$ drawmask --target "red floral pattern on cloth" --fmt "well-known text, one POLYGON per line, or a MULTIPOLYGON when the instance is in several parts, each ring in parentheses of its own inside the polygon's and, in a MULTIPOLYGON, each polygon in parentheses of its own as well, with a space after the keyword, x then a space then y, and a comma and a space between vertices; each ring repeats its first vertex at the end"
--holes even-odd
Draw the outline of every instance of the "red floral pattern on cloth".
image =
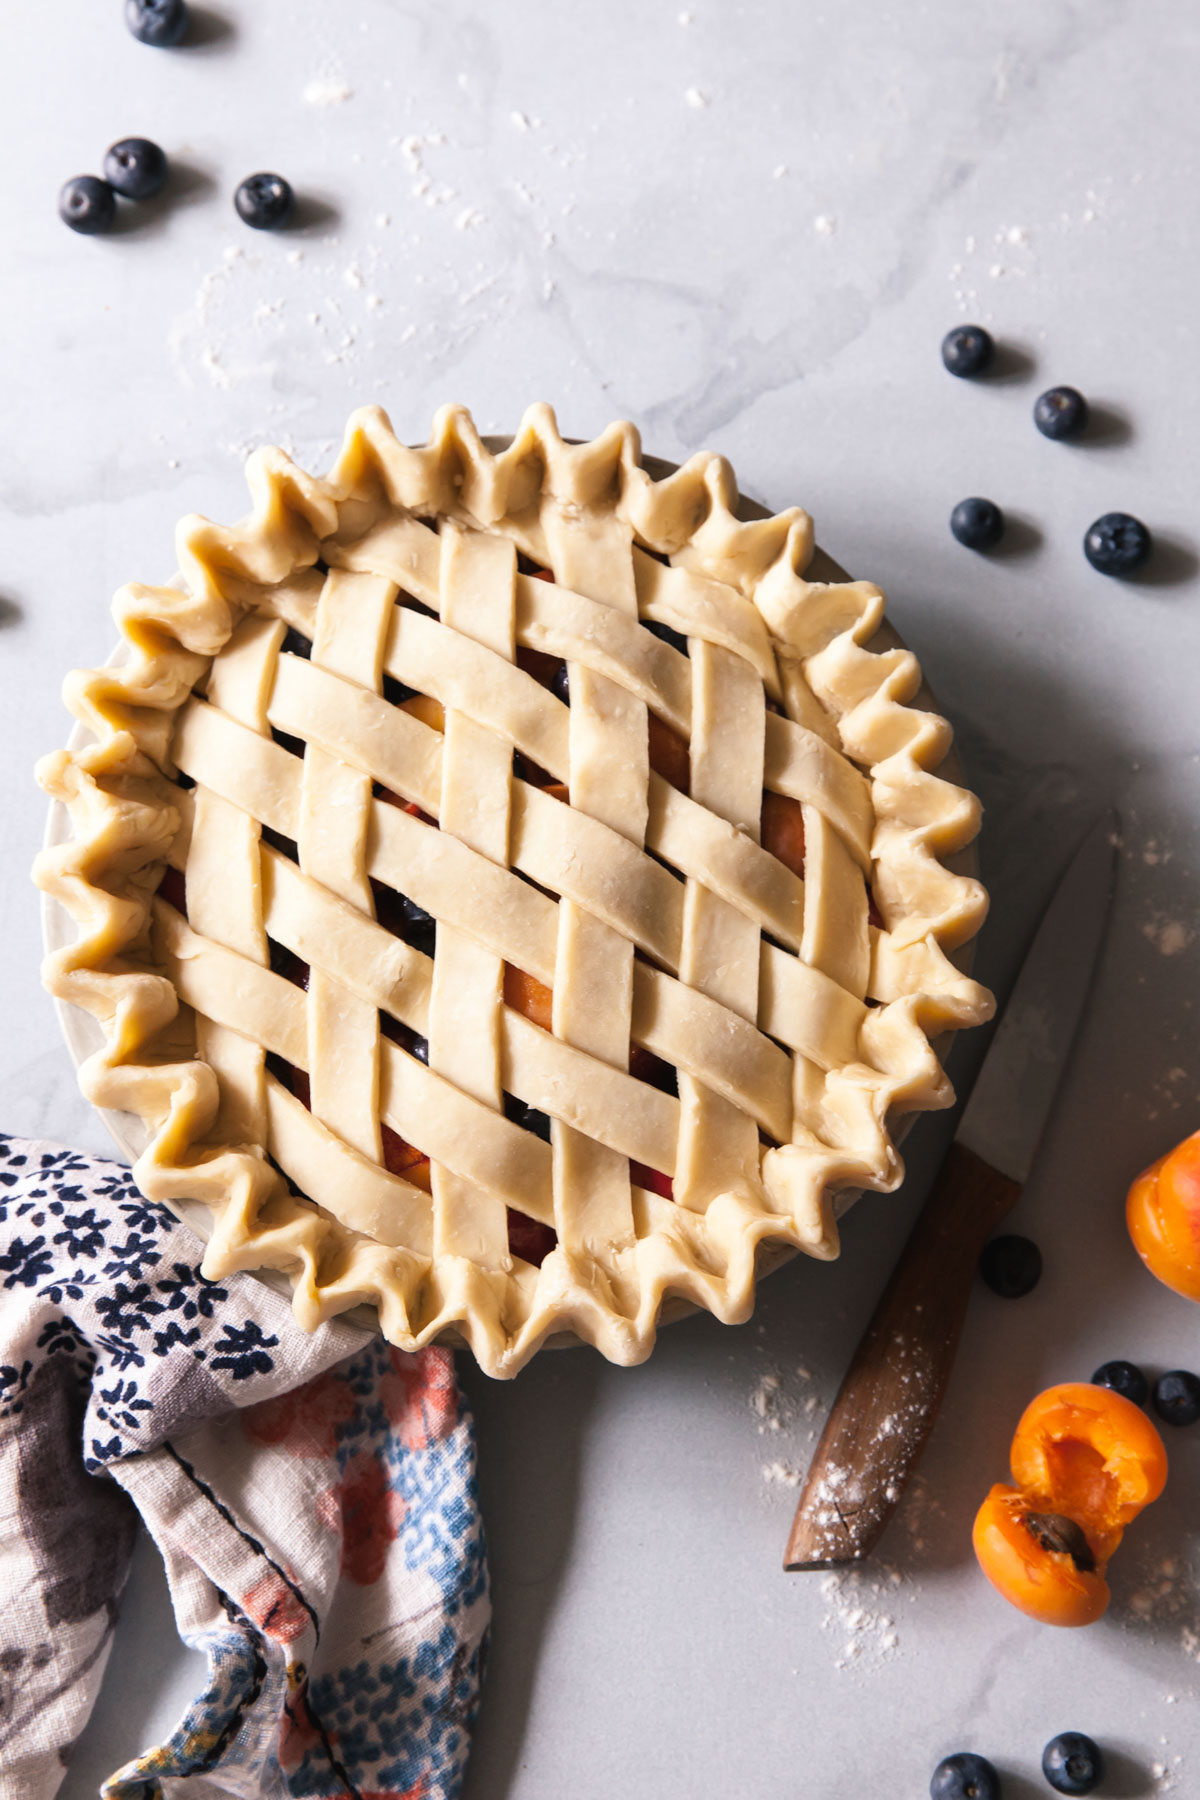
POLYGON ((379 1456, 363 1452, 352 1460, 334 1491, 338 1504, 342 1535, 341 1572, 358 1585, 369 1586, 377 1582, 384 1572, 391 1544, 398 1536, 407 1511, 403 1496, 389 1486, 387 1473, 379 1456))
POLYGON ((356 1401, 344 1378, 330 1370, 300 1388, 284 1393, 246 1409, 241 1415, 242 1431, 256 1443, 267 1446, 282 1446, 292 1455, 303 1458, 322 1459, 333 1456, 336 1447, 338 1426, 349 1422, 356 1412, 356 1401))
POLYGON ((274 1571, 268 1571, 245 1595, 243 1603, 245 1612, 274 1640, 284 1645, 292 1643, 306 1631, 310 1623, 310 1615, 297 1596, 295 1589, 274 1571))
POLYGON ((380 1396, 389 1423, 396 1428, 406 1449, 422 1450, 448 1436, 457 1423, 459 1402, 452 1357, 448 1350, 435 1347, 418 1354, 391 1349, 392 1370, 380 1379, 380 1396))

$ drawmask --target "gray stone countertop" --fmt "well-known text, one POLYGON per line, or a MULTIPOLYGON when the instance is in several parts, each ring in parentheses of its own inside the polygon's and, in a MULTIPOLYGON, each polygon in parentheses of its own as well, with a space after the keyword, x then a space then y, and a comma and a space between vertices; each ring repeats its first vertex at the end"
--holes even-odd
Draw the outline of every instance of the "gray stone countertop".
MULTIPOLYGON (((492 1663, 468 1786, 468 1800, 919 1797, 939 1755, 972 1746, 1001 1765, 1007 1798, 1041 1794, 1040 1747, 1064 1727, 1088 1730, 1113 1750, 1112 1796, 1200 1793, 1199 1435, 1173 1434, 1173 1479, 1114 1562, 1111 1613, 1083 1633, 1041 1629, 1003 1606, 974 1569, 968 1527, 1031 1394, 1119 1355, 1158 1369, 1200 1364, 1200 1314, 1144 1275, 1122 1232, 1121 1195, 1136 1170, 1200 1122, 1200 779, 1196 335, 1200 34, 1188 0, 928 0, 922 5, 771 0, 495 0, 487 7, 451 0, 219 0, 193 49, 152 53, 125 35, 117 0, 14 10, 4 111, 0 635, 5 681, 0 1126, 103 1150, 107 1139, 81 1099, 38 975, 39 912, 25 873, 44 823, 31 762, 65 738, 60 676, 110 649, 109 595, 124 579, 162 579, 179 515, 239 516, 243 453, 266 440, 324 467, 352 405, 382 401, 402 436, 420 438, 442 400, 466 400, 485 430, 511 430, 529 400, 548 398, 573 437, 625 415, 660 456, 720 448, 757 499, 806 505, 837 559, 886 587, 892 619, 920 656, 988 812, 980 852, 994 902, 977 967, 1002 990, 1073 844, 1103 802, 1120 809, 1123 847, 1115 912, 1083 1039, 1015 1225, 1039 1239, 1048 1272, 1024 1303, 975 1296, 951 1393, 918 1480, 871 1566, 850 1577, 784 1576, 780 1564, 798 1471, 951 1129, 944 1117, 919 1123, 903 1192, 855 1208, 837 1266, 797 1261, 766 1282, 753 1322, 728 1330, 703 1317, 668 1329, 647 1366, 620 1371, 585 1351, 544 1355, 510 1386, 465 1373, 476 1409, 496 1604, 492 1663), (54 216, 57 185, 134 131, 160 140, 177 168, 172 190, 104 241, 73 237, 54 216), (1113 507, 1140 514, 1160 538, 1141 581, 1106 581, 1082 559, 1083 529, 1113 507), (229 204, 240 177, 278 167, 306 199, 298 227, 274 237, 245 230, 229 204), (986 323, 1006 348, 1000 374, 980 384, 952 381, 938 362, 942 332, 965 317, 986 323), (1076 448, 1043 441, 1029 417, 1040 388, 1067 380, 1092 397, 1099 428, 1076 448), (983 559, 954 544, 946 517, 965 493, 993 496, 1013 520, 1003 550, 983 559)), ((105 1690, 62 1793, 77 1800, 175 1719, 198 1671, 176 1642, 159 1571, 140 1554, 105 1690)))

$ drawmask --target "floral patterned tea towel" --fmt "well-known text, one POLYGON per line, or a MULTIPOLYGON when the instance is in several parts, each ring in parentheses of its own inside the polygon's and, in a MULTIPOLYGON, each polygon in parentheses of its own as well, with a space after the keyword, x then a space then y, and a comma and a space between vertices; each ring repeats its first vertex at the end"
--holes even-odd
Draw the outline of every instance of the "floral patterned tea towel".
POLYGON ((247 1276, 211 1283, 198 1271, 196 1239, 164 1210, 143 1200, 124 1169, 56 1146, 0 1137, 0 1800, 50 1800, 93 1704, 108 1656, 139 1514, 162 1552, 181 1636, 208 1656, 208 1682, 167 1743, 147 1750, 109 1778, 102 1792, 116 1800, 173 1795, 409 1800, 453 1800, 462 1784, 490 1605, 476 1490, 473 1429, 446 1349, 405 1354, 342 1322, 302 1334, 286 1300, 247 1276))

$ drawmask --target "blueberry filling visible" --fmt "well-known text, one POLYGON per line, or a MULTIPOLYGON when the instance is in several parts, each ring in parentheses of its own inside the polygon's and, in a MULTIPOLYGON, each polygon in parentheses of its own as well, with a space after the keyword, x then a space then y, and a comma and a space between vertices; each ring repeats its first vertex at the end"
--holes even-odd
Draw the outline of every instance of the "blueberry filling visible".
POLYGON ((381 883, 373 880, 371 884, 378 922, 393 935, 400 937, 414 948, 428 955, 434 955, 436 936, 436 921, 412 900, 381 883))
POLYGON ((386 1013, 380 1013, 381 1032, 390 1040, 398 1045, 423 1064, 428 1065, 429 1057, 428 1040, 417 1033, 410 1027, 386 1013))
POLYGON ((311 640, 294 628, 289 626, 286 631, 281 647, 281 652, 290 654, 306 660, 311 659, 312 645, 311 640))
POLYGON ((554 776, 519 751, 513 751, 513 769, 515 777, 539 788, 545 788, 557 785, 554 776))
POLYGON ((512 1122, 548 1143, 551 1137, 550 1122, 549 1116, 540 1110, 528 1105, 515 1095, 506 1092, 503 1097, 504 1116, 512 1122))
POLYGON ((310 966, 285 946, 269 938, 268 943, 270 968, 275 973, 282 976, 290 982, 306 990, 309 984, 310 966))
POLYGON ((272 726, 271 735, 275 743, 286 749, 289 753, 300 758, 304 757, 306 749, 305 741, 284 732, 272 726))
POLYGON ((673 627, 657 621, 643 620, 642 624, 646 630, 659 639, 684 655, 689 655, 687 638, 673 627))
POLYGON ((267 1052, 265 1060, 266 1071, 288 1091, 296 1095, 307 1107, 309 1098, 308 1076, 274 1052, 267 1052), (297 1089, 302 1086, 303 1092, 298 1094, 297 1089))
POLYGON ((406 701, 414 697, 416 690, 407 686, 394 677, 386 674, 383 677, 382 688, 383 696, 392 706, 399 707, 406 701))
POLYGON ((431 618, 438 618, 436 610, 414 596, 405 592, 399 595, 399 603, 407 609, 431 618))
POLYGON ((264 824, 261 828, 262 840, 291 862, 298 864, 299 860, 296 842, 264 824))

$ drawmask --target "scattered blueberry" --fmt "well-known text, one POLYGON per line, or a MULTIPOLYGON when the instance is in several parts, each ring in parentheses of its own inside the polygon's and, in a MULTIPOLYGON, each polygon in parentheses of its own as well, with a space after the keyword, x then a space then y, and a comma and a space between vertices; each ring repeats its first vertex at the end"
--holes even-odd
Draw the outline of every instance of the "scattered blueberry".
POLYGON ((1109 1388, 1139 1406, 1145 1406, 1149 1397, 1149 1385, 1146 1377, 1140 1368, 1129 1361, 1117 1359, 1106 1363, 1096 1370, 1091 1378, 1093 1384, 1109 1388))
POLYGON ((1118 511, 1102 515, 1090 526, 1083 540, 1084 553, 1089 563, 1101 573, 1118 577, 1132 574, 1144 564, 1150 553, 1152 542, 1150 533, 1143 523, 1130 515, 1118 511))
POLYGON ((1089 1737, 1079 1732, 1069 1731, 1058 1735, 1047 1744, 1043 1752, 1042 1767, 1047 1782, 1058 1793, 1070 1796, 1084 1796, 1092 1793, 1104 1776, 1104 1758, 1099 1746, 1089 1737))
POLYGON ((950 523, 951 530, 956 539, 967 548, 980 551, 992 548, 1001 539, 1005 526, 1004 514, 994 502, 980 497, 970 497, 959 502, 951 514, 950 523))
POLYGON ((181 41, 187 31, 189 16, 186 0, 126 0, 125 19, 128 29, 137 40, 153 47, 173 47, 181 41))
POLYGON ((1034 405, 1033 418, 1038 430, 1046 437, 1058 441, 1073 439, 1085 431, 1089 418, 1088 402, 1079 391, 1068 385, 1047 390, 1040 395, 1034 405))
POLYGON ((282 176, 267 172, 260 172, 247 177, 237 188, 234 198, 235 207, 243 222, 255 229, 265 230, 279 228, 290 215, 294 202, 294 193, 289 183, 282 176))
POLYGON ((985 373, 994 359, 995 345, 991 335, 981 326, 968 324, 951 329, 942 340, 941 351, 944 366, 952 374, 961 378, 972 378, 985 373))
POLYGON ((985 1246, 979 1261, 979 1269, 983 1280, 994 1293, 1006 1298, 1019 1298, 1031 1292, 1041 1278, 1043 1262, 1040 1250, 1032 1240, 1018 1235, 1004 1235, 993 1239, 985 1246))
POLYGON ((973 1753, 961 1752, 947 1757, 940 1762, 934 1772, 930 1784, 930 1800, 1000 1800, 1001 1788, 996 1770, 987 1759, 973 1753))
POLYGON ((138 201, 147 199, 158 193, 166 183, 168 171, 167 159, 161 148, 150 140, 135 137, 122 140, 112 145, 105 155, 104 172, 106 181, 118 193, 131 200, 138 201))
POLYGON ((93 235, 109 230, 114 222, 116 207, 115 193, 107 182, 89 174, 73 178, 64 184, 59 194, 58 209, 60 218, 72 229, 82 234, 93 235))
POLYGON ((1200 1417, 1200 1377, 1188 1371, 1176 1370, 1164 1373, 1155 1384, 1153 1396, 1154 1409, 1163 1421, 1177 1427, 1193 1425, 1200 1417))
POLYGON ((564 660, 556 671, 551 692, 565 704, 569 704, 570 699, 569 690, 569 677, 568 664, 564 660))

